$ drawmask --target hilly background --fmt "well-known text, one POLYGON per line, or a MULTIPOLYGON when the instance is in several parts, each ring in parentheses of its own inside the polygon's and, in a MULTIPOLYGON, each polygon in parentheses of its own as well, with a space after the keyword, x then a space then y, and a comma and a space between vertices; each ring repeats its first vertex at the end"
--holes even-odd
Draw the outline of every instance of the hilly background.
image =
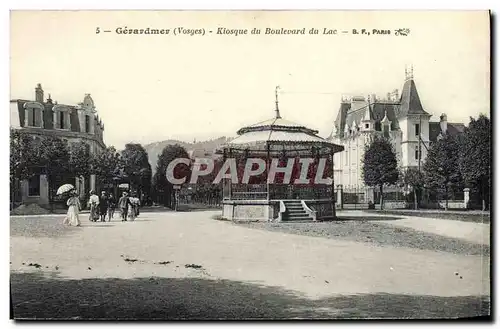
POLYGON ((223 137, 219 137, 219 138, 203 141, 191 143, 177 140, 167 140, 151 143, 144 146, 145 150, 147 151, 153 174, 155 173, 157 160, 159 155, 162 151, 165 146, 169 145, 173 145, 177 144, 185 148, 188 153, 191 151, 195 151, 198 156, 213 154, 217 148, 221 147, 224 144, 231 140, 231 138, 223 137))

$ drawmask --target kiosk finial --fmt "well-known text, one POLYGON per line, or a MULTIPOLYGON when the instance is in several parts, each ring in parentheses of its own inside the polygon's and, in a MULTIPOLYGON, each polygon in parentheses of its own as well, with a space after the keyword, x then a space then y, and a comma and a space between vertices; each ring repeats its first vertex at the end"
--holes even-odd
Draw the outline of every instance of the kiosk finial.
POLYGON ((278 90, 281 88, 278 86, 276 86, 275 91, 275 97, 276 101, 275 99, 276 107, 275 109, 276 113, 276 119, 280 119, 281 118, 279 110, 279 106, 278 103, 279 105, 278 96, 278 90))

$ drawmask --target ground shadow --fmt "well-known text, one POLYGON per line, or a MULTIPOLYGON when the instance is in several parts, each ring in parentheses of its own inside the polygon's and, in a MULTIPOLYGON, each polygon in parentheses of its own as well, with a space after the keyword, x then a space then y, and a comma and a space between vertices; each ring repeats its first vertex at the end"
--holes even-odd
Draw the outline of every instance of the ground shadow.
POLYGON ((215 211, 222 211, 222 208, 195 208, 183 209, 181 208, 176 211, 178 212, 184 212, 182 213, 189 212, 198 212, 215 211))
MULTIPOLYGON (((233 225, 241 225, 256 229, 264 229, 270 231, 309 236, 366 243, 371 243, 380 246, 386 246, 410 248, 414 249, 447 252, 465 255, 475 255, 490 256, 490 246, 474 243, 459 239, 421 231, 406 227, 399 227, 389 223, 353 220, 354 221, 302 222, 297 222, 293 221, 276 223, 260 222, 248 222, 236 223, 233 225)), ((379 216, 378 220, 382 220, 379 216)))
POLYGON ((153 319, 168 320, 180 319, 191 320, 223 319, 230 320, 255 319, 347 319, 374 318, 380 319, 409 318, 417 319, 430 318, 451 318, 485 316, 490 315, 490 302, 487 296, 444 297, 432 296, 385 294, 370 294, 350 295, 314 300, 301 296, 294 292, 279 288, 227 280, 209 280, 194 278, 181 278, 99 279, 69 280, 58 278, 55 274, 48 278, 35 273, 12 273, 11 278, 11 291, 14 319, 54 319, 149 320, 153 319))
POLYGON ((134 220, 129 220, 127 221, 134 222, 148 222, 155 221, 150 219, 137 218, 134 220))
POLYGON ((489 212, 480 212, 464 210, 440 211, 430 211, 422 210, 418 211, 412 210, 391 210, 365 210, 369 212, 381 214, 387 215, 385 214, 404 216, 431 218, 441 219, 462 221, 466 222, 483 223, 487 224, 490 223, 490 218, 491 216, 489 212))
POLYGON ((170 212, 175 211, 172 209, 167 207, 159 206, 144 206, 146 207, 141 207, 140 210, 141 213, 148 213, 165 212, 170 212))
POLYGON ((81 231, 82 227, 65 226, 63 224, 64 217, 60 216, 43 216, 41 217, 10 217, 10 236, 13 237, 17 236, 32 237, 48 237, 52 238, 70 235, 81 231))
POLYGON ((387 216, 369 216, 365 215, 359 216, 339 215, 338 214, 336 219, 331 221, 382 221, 401 220, 402 218, 403 217, 387 216))
MULTIPOLYGON (((116 225, 100 223, 94 223, 90 225, 85 225, 85 227, 115 227, 116 225)), ((108 221, 107 223, 109 223, 108 221)))

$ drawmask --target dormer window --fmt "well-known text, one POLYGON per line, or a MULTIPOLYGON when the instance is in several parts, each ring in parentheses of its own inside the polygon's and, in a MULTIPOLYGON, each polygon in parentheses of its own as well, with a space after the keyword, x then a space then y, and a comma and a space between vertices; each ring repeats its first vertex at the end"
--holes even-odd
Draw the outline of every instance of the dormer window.
POLYGON ((37 125, 37 121, 36 119, 37 113, 37 109, 32 108, 27 110, 28 114, 28 125, 34 127, 38 126, 37 125))
POLYGON ((25 126, 30 127, 39 127, 39 128, 43 127, 43 108, 41 104, 33 102, 29 102, 31 103, 25 103, 24 107, 25 111, 25 126))
POLYGON ((55 105, 53 109, 54 113, 53 118, 53 123, 54 129, 62 129, 66 130, 70 129, 70 114, 67 107, 60 105, 55 105))
POLYGON ((389 125, 384 125, 384 135, 385 137, 389 137, 390 127, 389 125))

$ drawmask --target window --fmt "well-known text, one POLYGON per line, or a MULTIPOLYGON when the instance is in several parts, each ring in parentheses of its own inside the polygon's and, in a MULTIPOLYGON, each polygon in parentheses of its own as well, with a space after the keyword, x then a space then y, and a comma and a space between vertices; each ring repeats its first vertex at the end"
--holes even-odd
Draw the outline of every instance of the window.
POLYGON ((384 135, 385 137, 389 137, 389 133, 390 129, 389 130, 389 125, 384 125, 384 135))
POLYGON ((419 160, 419 156, 421 160, 421 146, 420 148, 416 148, 415 151, 415 160, 419 160))
POLYGON ((64 118, 64 112, 61 111, 58 113, 59 117, 59 125, 60 129, 65 129, 64 123, 65 125, 64 118))
POLYGON ((30 125, 35 126, 36 126, 36 117, 37 113, 36 109, 33 109, 31 110, 32 114, 32 124, 30 125))
POLYGON ((85 118, 85 132, 88 133, 90 132, 90 116, 86 115, 85 118))
POLYGON ((416 137, 420 136, 420 124, 415 124, 415 135, 416 137))
POLYGON ((365 129, 369 129, 369 123, 366 123, 365 125, 365 129))
POLYGON ((39 196, 40 194, 40 176, 38 175, 34 175, 28 179, 28 195, 31 196, 39 196))
POLYGON ((42 127, 42 121, 43 123, 42 116, 42 110, 38 108, 27 108, 25 112, 27 116, 26 121, 26 125, 32 127, 42 127))
POLYGON ((27 110, 27 114, 28 116, 27 120, 28 126, 36 127, 36 110, 33 108, 31 108, 27 110))

